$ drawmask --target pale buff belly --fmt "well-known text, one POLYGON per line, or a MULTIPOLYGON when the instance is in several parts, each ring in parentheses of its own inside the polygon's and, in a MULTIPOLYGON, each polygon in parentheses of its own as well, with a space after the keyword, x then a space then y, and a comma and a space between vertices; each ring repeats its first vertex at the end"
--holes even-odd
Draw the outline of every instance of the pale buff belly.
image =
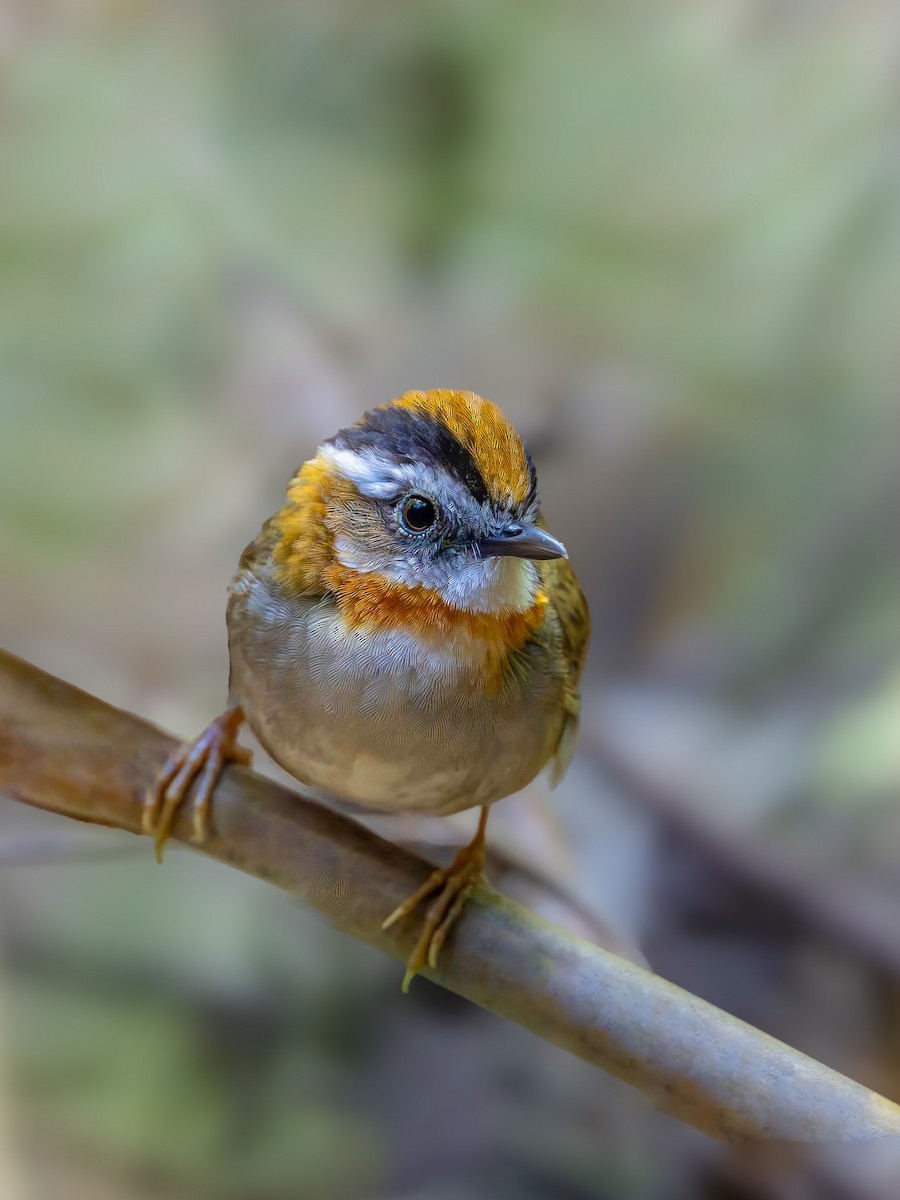
POLYGON ((441 815, 493 802, 525 786, 541 770, 556 747, 563 720, 560 683, 548 672, 541 647, 528 645, 501 686, 488 693, 476 670, 462 663, 463 651, 450 645, 436 651, 405 635, 347 632, 331 601, 293 603, 275 598, 257 581, 248 581, 240 598, 241 620, 231 622, 232 699, 241 705, 256 736, 275 760, 308 788, 356 805, 383 810, 419 810, 441 815))

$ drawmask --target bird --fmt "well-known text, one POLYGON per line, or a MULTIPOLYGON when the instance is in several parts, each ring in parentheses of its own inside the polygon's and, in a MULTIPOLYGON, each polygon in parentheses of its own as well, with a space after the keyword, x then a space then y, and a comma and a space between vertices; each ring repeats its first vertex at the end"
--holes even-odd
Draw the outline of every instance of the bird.
POLYGON ((479 807, 478 830, 470 843, 382 921, 385 929, 405 919, 432 897, 404 975, 403 991, 425 966, 435 967, 440 949, 484 873, 486 825, 491 804, 527 786, 546 767, 554 784, 564 775, 577 741, 581 677, 590 634, 589 608, 563 544, 547 530, 540 507, 535 466, 518 432, 496 404, 470 391, 436 389, 409 392, 371 409, 323 443, 289 480, 283 504, 244 551, 228 591, 226 614, 230 663, 227 706, 198 738, 177 748, 143 799, 142 829, 154 837, 159 860, 180 807, 190 802, 194 840, 202 843, 210 826, 214 788, 226 763, 250 764, 251 754, 236 741, 245 721, 267 753, 316 797, 372 812, 444 815, 479 807))

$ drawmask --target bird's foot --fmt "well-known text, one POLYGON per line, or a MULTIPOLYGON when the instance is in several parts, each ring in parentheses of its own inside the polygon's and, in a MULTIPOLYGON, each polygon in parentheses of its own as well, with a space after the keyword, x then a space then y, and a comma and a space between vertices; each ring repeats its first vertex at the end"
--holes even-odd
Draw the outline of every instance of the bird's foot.
POLYGON ((421 933, 409 957, 402 987, 403 993, 407 992, 414 976, 426 966, 436 967, 439 952, 450 930, 456 922, 476 885, 482 881, 485 858, 484 833, 488 809, 483 809, 477 834, 471 843, 459 850, 451 863, 447 867, 436 869, 420 888, 395 909, 381 925, 386 929, 410 914, 429 896, 436 894, 426 916, 421 933))
POLYGON ((245 718, 240 708, 233 708, 220 715, 192 742, 182 744, 170 757, 145 797, 142 818, 142 832, 155 836, 156 861, 161 862, 163 849, 170 836, 176 816, 195 778, 199 777, 192 802, 193 824, 193 840, 200 843, 205 839, 208 829, 213 791, 225 765, 230 762, 248 766, 253 756, 250 751, 237 745, 236 736, 245 718))

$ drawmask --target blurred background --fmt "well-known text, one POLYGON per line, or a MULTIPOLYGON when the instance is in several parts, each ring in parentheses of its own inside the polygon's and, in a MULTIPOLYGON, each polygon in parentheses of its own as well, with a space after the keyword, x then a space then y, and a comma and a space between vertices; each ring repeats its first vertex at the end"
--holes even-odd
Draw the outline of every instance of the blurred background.
MULTIPOLYGON (((0 644, 74 683, 188 737, 219 711, 226 691, 225 589, 239 554, 318 441, 368 408, 412 387, 470 387, 498 401, 527 437, 539 466, 545 510, 586 585, 595 619, 580 754, 552 799, 538 786, 496 808, 490 876, 500 887, 583 934, 648 960, 657 972, 900 1101, 900 405, 900 10, 892 0, 626 0, 555 5, 494 0, 309 0, 1 0, 0 26, 0 644)), ((172 847, 161 870, 144 842, 0 803, 0 1178, 3 1196, 103 1200, 456 1200, 691 1200, 839 1195, 719 1145, 655 1111, 636 1092, 420 980, 401 998, 399 966, 342 937, 271 889, 172 847)), ((439 860, 468 835, 471 813, 453 821, 380 823, 381 831, 439 860)))

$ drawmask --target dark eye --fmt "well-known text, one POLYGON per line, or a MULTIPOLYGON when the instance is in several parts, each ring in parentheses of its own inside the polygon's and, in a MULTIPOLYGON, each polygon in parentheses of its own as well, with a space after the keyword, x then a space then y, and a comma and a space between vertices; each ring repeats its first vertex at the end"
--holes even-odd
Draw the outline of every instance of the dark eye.
POLYGON ((400 507, 400 521, 403 528, 412 533, 421 533, 433 526, 437 519, 437 511, 432 501, 417 495, 412 495, 404 499, 400 507))

